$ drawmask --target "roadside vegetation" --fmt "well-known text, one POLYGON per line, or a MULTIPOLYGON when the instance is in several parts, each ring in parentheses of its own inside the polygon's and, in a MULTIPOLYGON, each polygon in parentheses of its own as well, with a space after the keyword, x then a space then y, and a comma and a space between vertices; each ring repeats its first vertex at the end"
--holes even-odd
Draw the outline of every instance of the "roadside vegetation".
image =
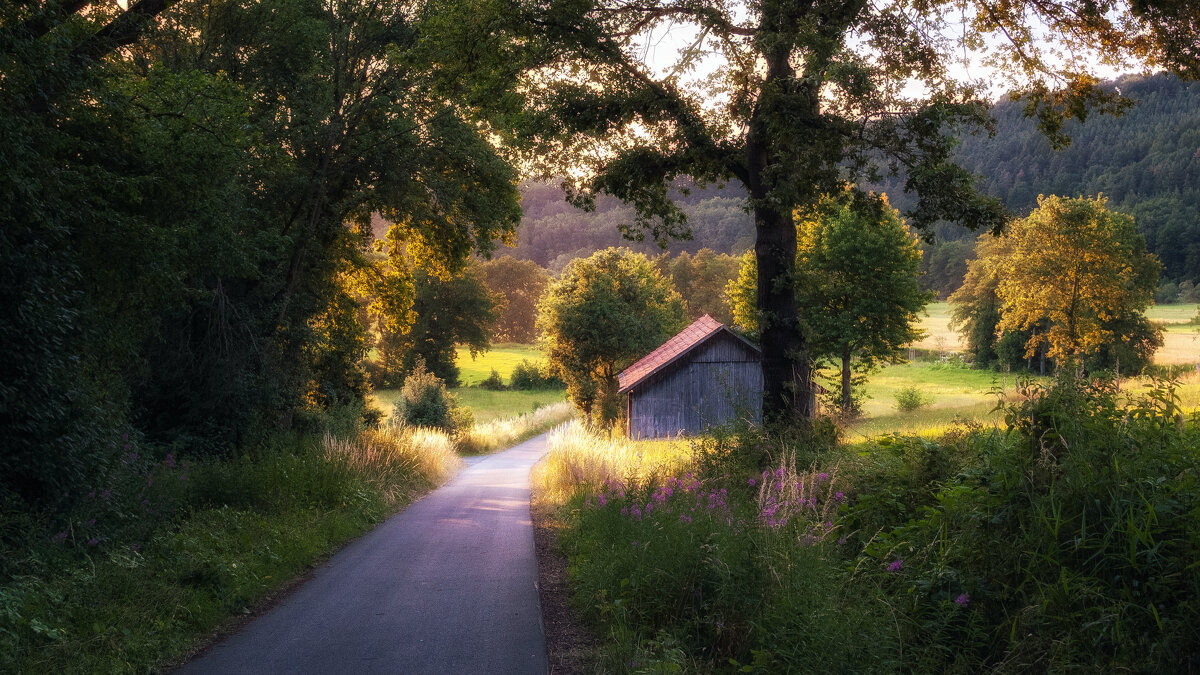
MULTIPOLYGON (((122 455, 87 490, 74 510, 54 519, 0 509, 0 617, 0 672, 146 672, 183 659, 207 636, 236 617, 251 614, 320 559, 452 476, 462 465, 460 457, 504 449, 569 420, 573 411, 560 392, 487 392, 505 396, 548 395, 549 401, 523 413, 471 422, 471 410, 456 403, 436 376, 422 372, 406 381, 407 412, 420 415, 424 424, 411 424, 399 408, 366 416, 358 409, 329 416, 323 433, 278 438, 228 458, 180 459, 176 454, 134 438, 121 437, 122 455), (375 428, 361 425, 362 418, 382 419, 375 428)), ((514 408, 511 400, 496 408, 514 408)))
POLYGON ((641 444, 588 437, 581 429, 559 435, 549 456, 535 471, 535 489, 561 503, 562 547, 572 563, 577 612, 609 638, 598 659, 605 673, 737 670, 748 672, 1055 671, 1075 668, 1171 671, 1195 667, 1200 656, 1195 614, 1200 577, 1191 557, 1197 538, 1199 414, 1184 414, 1174 385, 1158 379, 1136 398, 1117 393, 1109 382, 1065 380, 1024 384, 997 424, 960 423, 931 438, 897 434, 843 444, 827 433, 762 432, 743 427, 720 430, 662 458, 638 451, 641 444))
POLYGON ((144 672, 185 656, 201 639, 233 617, 249 613, 319 559, 451 476, 461 464, 452 439, 440 431, 386 427, 353 431, 330 429, 323 437, 308 435, 245 450, 239 457, 185 460, 133 439, 122 439, 123 455, 84 493, 78 507, 54 520, 4 511, 0 598, 0 670, 11 672, 144 672))

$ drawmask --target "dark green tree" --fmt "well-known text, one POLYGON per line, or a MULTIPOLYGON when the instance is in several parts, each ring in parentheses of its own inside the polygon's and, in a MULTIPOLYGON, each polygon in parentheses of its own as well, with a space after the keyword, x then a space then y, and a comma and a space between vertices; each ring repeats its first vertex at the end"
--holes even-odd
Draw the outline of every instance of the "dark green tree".
POLYGON ((560 278, 551 283, 541 301, 538 325, 550 370, 566 382, 569 397, 587 421, 603 428, 610 428, 620 413, 617 374, 682 329, 686 321, 683 300, 666 279, 644 255, 632 253, 626 249, 610 248, 570 262, 560 278))
MULTIPOLYGON (((918 243, 895 210, 879 197, 859 198, 848 192, 821 201, 816 209, 798 217, 798 248, 795 258, 795 293, 800 321, 815 359, 829 358, 838 365, 838 404, 844 416, 856 413, 853 366, 867 372, 879 363, 897 360, 903 346, 921 337, 917 319, 934 294, 921 288, 920 275, 921 252, 918 243)), ((754 288, 735 285, 731 293, 739 307, 737 312, 755 331, 754 288)), ((739 278, 739 285, 751 282, 755 276, 744 272, 739 278)))
POLYGON ((497 317, 495 300, 479 277, 474 265, 446 278, 418 268, 415 274, 416 295, 413 307, 414 321, 401 339, 408 348, 403 358, 404 373, 412 372, 418 360, 423 361, 428 370, 451 387, 458 386, 459 369, 455 363, 456 347, 466 346, 473 357, 490 347, 491 328, 497 317))

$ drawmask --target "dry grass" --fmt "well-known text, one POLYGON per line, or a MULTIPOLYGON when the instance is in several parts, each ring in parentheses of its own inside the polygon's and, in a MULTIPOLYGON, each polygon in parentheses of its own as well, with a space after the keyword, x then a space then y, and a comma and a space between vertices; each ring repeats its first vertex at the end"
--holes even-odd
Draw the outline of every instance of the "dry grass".
POLYGON ((446 481, 460 469, 463 464, 450 437, 440 431, 422 428, 406 428, 385 426, 377 430, 366 430, 353 440, 339 439, 327 434, 323 443, 326 459, 331 462, 340 462, 363 477, 382 493, 389 507, 404 504, 416 494, 446 481))
POLYGON ((457 439, 459 451, 464 454, 484 454, 507 448, 571 419, 574 411, 568 402, 563 401, 542 407, 528 413, 500 419, 495 419, 475 424, 471 430, 457 439))
POLYGON ((534 467, 531 480, 539 495, 556 503, 562 503, 581 485, 598 485, 607 480, 621 480, 629 482, 654 475, 671 473, 687 462, 691 456, 690 445, 686 440, 634 441, 623 438, 606 438, 595 435, 577 421, 554 430, 549 436, 550 450, 546 457, 534 467))

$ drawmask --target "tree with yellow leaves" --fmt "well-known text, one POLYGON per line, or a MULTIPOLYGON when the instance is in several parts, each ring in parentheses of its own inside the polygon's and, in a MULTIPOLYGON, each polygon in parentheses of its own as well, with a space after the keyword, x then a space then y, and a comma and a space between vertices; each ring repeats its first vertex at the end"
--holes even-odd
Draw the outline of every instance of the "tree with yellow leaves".
POLYGON ((996 294, 1000 304, 999 332, 1033 330, 1025 346, 1027 357, 1035 354, 1044 343, 1046 355, 1061 362, 1091 355, 1118 338, 1116 327, 1139 317, 1152 301, 1160 268, 1157 258, 1146 252, 1144 239, 1137 231, 1132 217, 1109 210, 1104 197, 1092 198, 1039 197, 1039 205, 1028 217, 1013 222, 1006 233, 1005 254, 996 261, 996 294))

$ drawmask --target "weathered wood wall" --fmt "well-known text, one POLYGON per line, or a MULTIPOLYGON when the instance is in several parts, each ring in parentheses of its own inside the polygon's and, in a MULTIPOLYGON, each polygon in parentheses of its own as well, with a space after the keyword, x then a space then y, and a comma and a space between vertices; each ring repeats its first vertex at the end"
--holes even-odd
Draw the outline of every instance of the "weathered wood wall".
POLYGON ((761 415, 762 375, 759 355, 744 343, 727 333, 723 332, 714 336, 691 352, 634 388, 629 394, 629 435, 634 438, 655 438, 700 433, 710 426, 723 424, 738 416, 748 417, 757 422, 761 415))

